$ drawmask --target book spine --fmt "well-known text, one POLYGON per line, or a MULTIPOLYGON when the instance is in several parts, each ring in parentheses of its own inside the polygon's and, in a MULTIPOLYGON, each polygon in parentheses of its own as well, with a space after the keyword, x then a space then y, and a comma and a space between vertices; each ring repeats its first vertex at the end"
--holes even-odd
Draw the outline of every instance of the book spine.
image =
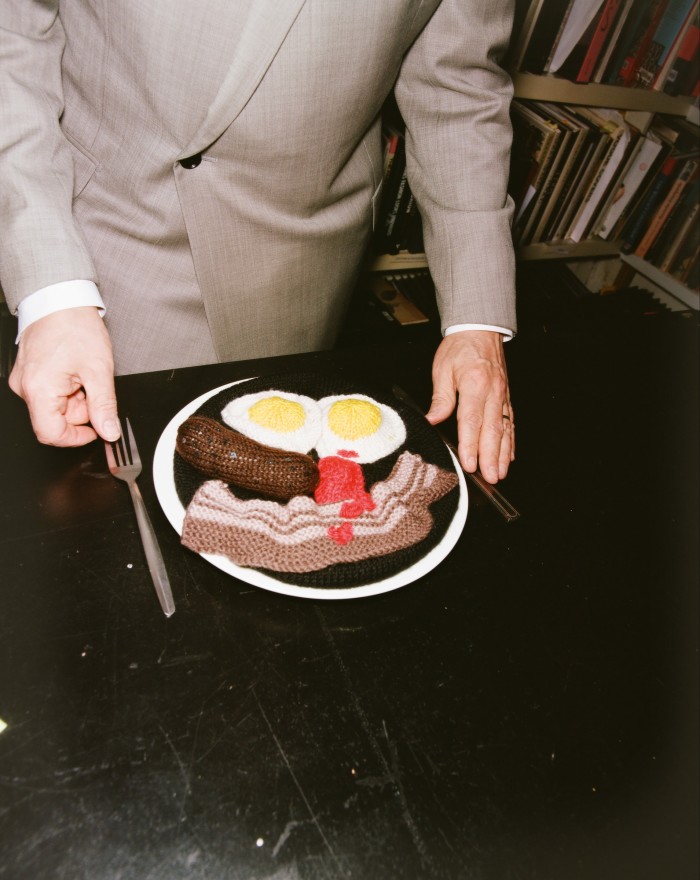
POLYGON ((631 218, 623 232, 623 240, 621 249, 623 253, 631 253, 634 249, 646 230, 649 220, 660 201, 664 196, 667 188, 670 184, 677 162, 676 157, 668 157, 659 172, 643 203, 631 218))
POLYGON ((648 227, 634 251, 635 255, 644 258, 657 238, 666 220, 690 179, 697 168, 697 162, 691 161, 685 163, 680 172, 671 185, 667 194, 654 214, 648 227))
POLYGON ((644 88, 651 87, 660 69, 665 62, 674 42, 683 28, 693 4, 693 0, 670 0, 660 20, 649 44, 644 58, 637 71, 636 78, 636 86, 644 88))
POLYGON ((698 22, 696 13, 696 19, 690 26, 684 38, 674 62, 663 85, 664 92, 672 96, 680 95, 687 88, 689 94, 691 85, 689 80, 694 72, 697 77, 697 63, 699 55, 700 39, 700 22, 698 22))
POLYGON ((660 143, 647 137, 642 142, 634 161, 621 182, 621 187, 614 200, 609 207, 596 232, 602 238, 607 239, 625 209, 641 186, 662 148, 660 143))
POLYGON ((543 7, 533 31, 522 61, 522 68, 532 73, 541 74, 550 56, 553 44, 559 33, 559 28, 562 18, 566 14, 569 4, 569 0, 545 0, 543 7))
POLYGON ((662 271, 667 272, 669 271, 685 240, 690 231, 697 223, 700 212, 700 202, 698 198, 700 194, 700 188, 697 182, 689 190, 687 202, 689 206, 688 212, 682 211, 682 223, 675 232, 674 238, 670 241, 667 249, 660 262, 659 267, 662 271))
POLYGON ((620 68, 617 78, 618 85, 631 86, 635 81, 638 69, 645 59, 651 41, 667 5, 669 0, 654 0, 648 11, 648 18, 643 19, 636 33, 636 37, 629 49, 627 54, 620 68))
POLYGON ((628 134, 624 127, 620 126, 611 134, 611 145, 605 155, 591 187, 586 195, 583 205, 567 236, 574 242, 582 240, 589 227, 594 220, 595 213, 609 186, 616 170, 622 160, 628 141, 628 134))
POLYGON ((691 206, 691 195, 697 202, 697 194, 694 190, 695 175, 692 180, 687 183, 672 205, 666 216, 656 237, 648 251, 645 258, 654 265, 658 266, 668 251, 671 245, 678 238, 678 231, 684 224, 691 206))
POLYGON ((590 81, 594 73, 597 62, 613 29, 616 17, 623 0, 607 0, 599 17, 595 31, 576 78, 576 82, 586 83, 590 81))
POLYGON ((625 3, 620 13, 617 17, 615 25, 607 45, 602 55, 597 64, 593 79, 596 82, 602 82, 615 52, 619 47, 620 38, 623 30, 628 21, 628 18, 632 10, 635 0, 625 0, 625 3))

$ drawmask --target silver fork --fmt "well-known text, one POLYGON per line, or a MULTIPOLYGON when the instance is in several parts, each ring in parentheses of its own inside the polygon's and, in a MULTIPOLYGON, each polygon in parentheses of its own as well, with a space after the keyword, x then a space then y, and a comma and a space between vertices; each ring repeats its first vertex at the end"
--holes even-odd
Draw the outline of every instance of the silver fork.
POLYGON ((164 614, 169 618, 176 610, 165 565, 156 537, 141 494, 136 481, 142 470, 141 461, 129 420, 126 419, 127 434, 114 443, 105 442, 106 456, 109 469, 113 476, 127 483, 130 491, 150 573, 164 614))

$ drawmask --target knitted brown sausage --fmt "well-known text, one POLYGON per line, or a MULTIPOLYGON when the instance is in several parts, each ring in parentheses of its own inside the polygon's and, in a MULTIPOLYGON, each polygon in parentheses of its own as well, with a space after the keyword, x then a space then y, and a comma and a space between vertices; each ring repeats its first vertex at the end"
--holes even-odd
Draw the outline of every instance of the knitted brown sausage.
POLYGON ((295 496, 311 494, 318 484, 319 472, 315 461, 307 455, 266 446, 208 417, 193 415, 180 425, 177 435, 176 450, 183 459, 210 479, 218 479, 239 487, 279 500, 288 500, 295 496))

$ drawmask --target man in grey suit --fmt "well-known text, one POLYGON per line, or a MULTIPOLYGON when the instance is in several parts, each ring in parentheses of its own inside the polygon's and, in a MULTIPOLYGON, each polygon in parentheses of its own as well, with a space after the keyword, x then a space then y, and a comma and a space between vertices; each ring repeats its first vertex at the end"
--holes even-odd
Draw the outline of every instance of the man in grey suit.
POLYGON ((512 415, 502 341, 515 332, 514 277, 507 184, 511 82, 497 64, 510 36, 510 0, 250 0, 246 3, 227 0, 109 0, 3 0, 0 21, 0 283, 20 325, 19 351, 9 384, 25 400, 39 440, 66 447, 118 435, 113 375, 319 349, 332 344, 375 220, 382 182, 380 110, 393 85, 406 126, 407 169, 424 223, 425 247, 436 288, 445 336, 434 358, 431 422, 442 421, 457 407, 461 463, 494 482, 505 476, 514 451, 512 415))

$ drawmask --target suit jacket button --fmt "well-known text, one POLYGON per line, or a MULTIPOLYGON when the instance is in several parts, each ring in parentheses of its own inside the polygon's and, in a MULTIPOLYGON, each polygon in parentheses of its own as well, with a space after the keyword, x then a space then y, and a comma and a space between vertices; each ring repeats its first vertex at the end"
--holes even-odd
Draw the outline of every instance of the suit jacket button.
POLYGON ((187 157, 179 161, 179 163, 183 168, 188 169, 193 169, 199 166, 202 160, 202 155, 198 153, 188 157, 187 157))

